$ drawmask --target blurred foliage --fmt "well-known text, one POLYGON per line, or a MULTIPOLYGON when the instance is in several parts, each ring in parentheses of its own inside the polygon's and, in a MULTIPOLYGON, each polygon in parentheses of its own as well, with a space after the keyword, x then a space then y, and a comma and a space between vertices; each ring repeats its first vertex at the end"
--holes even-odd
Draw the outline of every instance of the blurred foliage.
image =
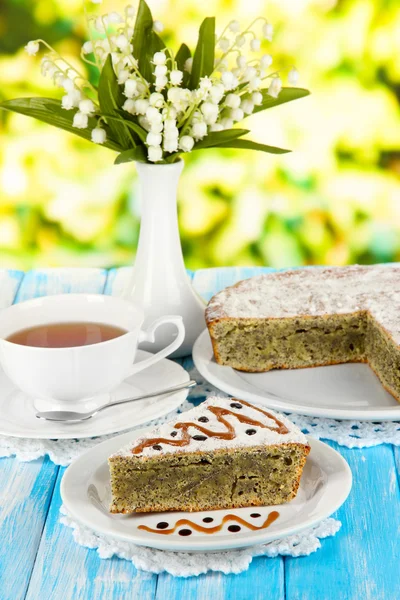
MULTIPOLYGON (((272 51, 276 61, 294 62, 302 75, 299 84, 312 90, 312 97, 251 117, 246 123, 257 141, 293 149, 293 153, 279 157, 243 151, 211 151, 188 156, 180 187, 179 212, 181 235, 187 267, 194 268, 222 265, 275 265, 370 263, 400 259, 400 0, 202 0, 149 0, 154 15, 164 22, 171 45, 178 36, 194 46, 200 19, 216 13, 219 29, 234 16, 245 23, 261 13, 277 26, 272 51)), ((137 201, 135 168, 131 165, 113 166, 114 153, 22 116, 0 113, 0 266, 24 268, 40 265, 126 265, 133 259, 139 231, 140 209, 137 201)), ((40 76, 39 61, 26 56, 21 47, 36 37, 45 38, 75 62, 86 33, 80 0, 0 0, 0 98, 36 95, 56 96, 57 92, 40 76)), ((120 2, 104 2, 103 9, 120 8, 120 2)))

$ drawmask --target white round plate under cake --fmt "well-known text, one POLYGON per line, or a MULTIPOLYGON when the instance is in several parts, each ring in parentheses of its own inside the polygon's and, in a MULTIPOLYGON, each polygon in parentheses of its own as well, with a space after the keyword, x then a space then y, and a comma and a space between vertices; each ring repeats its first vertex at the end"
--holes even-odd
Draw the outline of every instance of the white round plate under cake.
POLYGON ((385 390, 375 374, 367 364, 352 363, 320 367, 286 370, 274 370, 263 373, 248 373, 239 371, 227 366, 220 365, 215 361, 209 333, 206 329, 198 338, 193 349, 193 359, 196 367, 202 376, 214 386, 231 395, 252 402, 257 402, 275 410, 311 416, 338 419, 366 421, 389 421, 400 420, 400 404, 385 390))
POLYGON ((283 538, 313 526, 333 513, 344 503, 351 489, 352 479, 350 468, 340 454, 324 443, 309 438, 311 450, 306 462, 296 498, 285 505, 195 512, 173 512, 124 515, 109 514, 109 507, 111 499, 110 480, 107 458, 112 454, 146 433, 145 428, 106 441, 85 452, 69 466, 61 482, 61 493, 63 504, 72 518, 99 534, 128 541, 135 544, 170 551, 202 552, 225 550, 252 546, 283 538), (267 527, 262 527, 268 519, 273 522, 267 527), (152 529, 155 533, 144 530, 142 526, 152 529))
MULTIPOLYGON (((22 438, 47 439, 68 439, 93 437, 120 432, 161 417, 178 408, 187 397, 188 390, 183 390, 167 395, 137 401, 103 411, 91 419, 77 423, 60 423, 41 420, 35 416, 39 406, 35 406, 34 401, 15 387, 0 367, 0 435, 22 438)), ((189 375, 179 364, 167 359, 163 359, 154 365, 125 380, 110 395, 100 397, 93 403, 83 403, 81 411, 90 410, 97 405, 105 404, 108 398, 112 400, 127 398, 174 386, 189 381, 189 375)), ((137 350, 137 361, 142 360, 148 356, 148 352, 137 350)))

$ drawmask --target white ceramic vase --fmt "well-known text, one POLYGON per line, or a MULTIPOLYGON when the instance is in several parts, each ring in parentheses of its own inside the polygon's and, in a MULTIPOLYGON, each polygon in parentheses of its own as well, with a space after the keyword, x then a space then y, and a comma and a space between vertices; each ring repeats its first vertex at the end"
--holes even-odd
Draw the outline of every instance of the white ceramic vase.
MULTIPOLYGON (((162 165, 137 163, 142 211, 139 241, 132 276, 123 296, 141 306, 145 313, 145 326, 156 318, 167 315, 182 315, 186 331, 183 345, 171 356, 182 357, 191 354, 194 342, 205 326, 204 315, 205 303, 195 292, 185 269, 180 239, 177 216, 177 189, 180 175, 184 165, 183 160, 172 164, 162 165)), ((176 335, 176 328, 169 325, 163 325, 158 329, 155 344, 142 344, 140 348, 155 352, 169 344, 176 335)))

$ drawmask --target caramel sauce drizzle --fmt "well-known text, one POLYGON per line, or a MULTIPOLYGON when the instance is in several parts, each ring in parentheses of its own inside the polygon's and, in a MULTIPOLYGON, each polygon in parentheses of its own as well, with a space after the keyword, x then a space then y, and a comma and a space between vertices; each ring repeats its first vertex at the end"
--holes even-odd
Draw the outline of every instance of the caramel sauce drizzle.
POLYGON ((270 413, 245 401, 241 400, 239 402, 263 414, 276 423, 277 427, 271 427, 261 422, 241 414, 228 409, 209 405, 208 410, 216 416, 218 421, 226 427, 226 431, 218 432, 207 429, 198 423, 188 422, 177 422, 174 427, 182 430, 182 437, 178 440, 163 438, 153 438, 144 440, 132 449, 132 454, 138 454, 147 447, 162 443, 180 447, 186 446, 190 443, 191 437, 188 431, 190 426, 205 434, 209 437, 228 440, 234 439, 236 435, 234 426, 222 417, 229 415, 233 415, 239 422, 275 431, 279 434, 286 434, 290 431, 280 420, 270 413))
POLYGON ((169 535, 175 532, 180 526, 185 525, 189 526, 196 531, 207 534, 212 534, 221 531, 224 524, 229 521, 234 521, 251 530, 256 531, 268 528, 279 516, 279 512, 273 510, 261 526, 256 526, 236 515, 230 514, 224 516, 220 524, 212 527, 206 527, 198 524, 188 519, 179 519, 172 528, 163 530, 151 528, 145 525, 139 525, 138 529, 144 530, 151 533, 155 533, 163 535, 169 535))

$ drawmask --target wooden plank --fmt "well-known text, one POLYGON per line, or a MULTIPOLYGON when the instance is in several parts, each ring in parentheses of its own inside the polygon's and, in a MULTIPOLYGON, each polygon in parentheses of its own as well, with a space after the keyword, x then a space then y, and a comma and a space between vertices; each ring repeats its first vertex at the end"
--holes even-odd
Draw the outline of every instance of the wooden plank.
POLYGON ((12 270, 0 269, 0 309, 11 305, 13 302, 18 289, 25 274, 21 271, 12 270))
MULTIPOLYGON (((178 578, 165 574, 159 575, 156 596, 156 600, 179 600, 183 599, 210 600, 266 600, 285 600, 283 560, 279 557, 272 559, 260 557, 253 560, 248 570, 242 573, 225 575, 221 573, 215 572, 188 578, 178 578)), ((308 600, 315 597, 309 596, 308 600)))
POLYGON ((216 293, 228 286, 232 285, 241 280, 257 275, 268 272, 273 272, 274 269, 266 267, 221 267, 223 268, 201 269, 195 272, 193 279, 193 285, 197 292, 207 301, 216 293))
POLYGON ((309 600, 314 597, 323 600, 389 600, 399 598, 400 585, 398 566, 398 561, 400 554, 400 498, 396 478, 393 452, 391 447, 384 445, 363 450, 340 447, 333 443, 329 443, 348 461, 353 473, 353 488, 347 501, 336 515, 342 522, 342 530, 334 537, 323 540, 321 549, 308 557, 299 559, 285 558, 286 600, 309 600))
POLYGON ((19 289, 16 298, 16 302, 20 302, 35 297, 65 293, 102 293, 106 282, 107 271, 103 269, 91 268, 74 269, 66 268, 56 268, 52 269, 39 269, 30 271, 26 274, 22 284, 19 289))
POLYGON ((22 463, 10 458, 0 459, 0 540, 0 600, 17 600, 25 598, 26 591, 53 491, 53 487, 58 468, 47 459, 36 460, 30 463, 22 463))
POLYGON ((73 539, 72 530, 59 523, 59 511, 61 504, 59 486, 65 469, 60 469, 54 493, 32 575, 26 599, 31 600, 46 599, 53 600, 121 600, 128 599, 153 600, 155 593, 158 576, 136 570, 131 562, 115 558, 105 560, 99 558, 96 551, 84 548, 75 543, 73 539))
MULTIPOLYGON (((0 539, 9 541, 0 545, 2 553, 1 558, 0 595, 1 600, 16 600, 25 596, 39 544, 58 471, 58 467, 54 465, 47 458, 27 463, 20 463, 14 459, 0 459, 0 475, 2 499, 1 504, 0 539)), ((102 292, 106 279, 106 271, 99 269, 44 269, 28 272, 22 280, 22 274, 11 272, 7 278, 2 271, 0 282, 1 297, 6 297, 12 301, 12 291, 16 292, 15 302, 27 300, 34 297, 57 293, 78 292, 102 292)))
MULTIPOLYGON (((111 269, 108 273, 107 282, 104 293, 109 295, 122 296, 129 286, 133 275, 133 269, 131 266, 129 266, 111 269)), ((187 272, 192 279, 194 274, 194 272, 187 270, 187 272)))

